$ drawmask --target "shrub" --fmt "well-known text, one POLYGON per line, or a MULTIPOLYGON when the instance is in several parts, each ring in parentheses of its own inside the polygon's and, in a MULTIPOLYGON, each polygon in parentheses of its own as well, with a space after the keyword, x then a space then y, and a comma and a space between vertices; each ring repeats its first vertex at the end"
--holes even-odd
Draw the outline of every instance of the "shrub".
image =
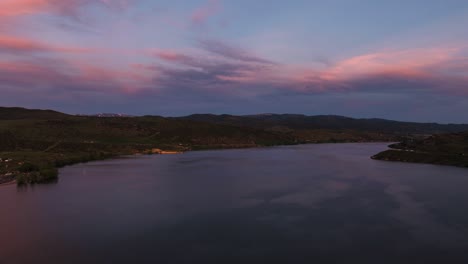
POLYGON ((30 172, 26 178, 27 182, 31 184, 38 183, 40 182, 40 176, 39 172, 31 172, 31 174, 30 172))
POLYGON ((21 172, 26 173, 36 171, 40 170, 39 169, 39 167, 37 165, 27 162, 24 163, 17 169, 21 172))
POLYGON ((17 185, 23 185, 27 184, 27 180, 25 175, 24 174, 20 174, 18 175, 17 175, 16 179, 17 185))
POLYGON ((58 170, 55 168, 50 167, 52 168, 47 168, 41 169, 39 173, 39 177, 38 181, 41 182, 46 182, 56 180, 58 177, 58 170))

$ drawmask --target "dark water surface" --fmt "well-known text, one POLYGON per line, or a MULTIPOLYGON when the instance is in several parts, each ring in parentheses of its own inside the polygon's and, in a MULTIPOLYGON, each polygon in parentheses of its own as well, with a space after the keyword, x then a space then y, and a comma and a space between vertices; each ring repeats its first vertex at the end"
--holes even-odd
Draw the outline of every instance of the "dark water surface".
POLYGON ((77 165, 62 169, 59 183, 19 189, 11 186, 0 187, 0 263, 238 263, 468 263, 468 169, 374 161, 368 157, 385 149, 387 144, 327 144, 257 149, 194 152, 178 155, 135 157, 77 165))

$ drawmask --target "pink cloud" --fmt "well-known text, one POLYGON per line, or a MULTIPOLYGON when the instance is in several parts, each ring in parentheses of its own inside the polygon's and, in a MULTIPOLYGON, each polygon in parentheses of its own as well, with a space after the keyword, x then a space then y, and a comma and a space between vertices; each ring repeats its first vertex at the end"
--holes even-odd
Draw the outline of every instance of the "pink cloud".
POLYGON ((5 16, 15 16, 34 13, 38 12, 45 9, 50 6, 49 1, 45 0, 2 0, 0 3, 0 17, 5 16))
POLYGON ((119 66, 102 65, 92 64, 87 62, 70 59, 64 61, 64 67, 68 69, 65 73, 68 77, 79 83, 91 90, 94 90, 98 92, 131 93, 135 93, 139 91, 147 88, 154 76, 154 75, 143 71, 139 68, 131 65, 119 66))
POLYGON ((468 60, 459 55, 463 48, 459 47, 435 48, 423 48, 403 50, 388 50, 355 56, 334 63, 325 68, 318 68, 287 64, 272 63, 268 59, 251 56, 246 50, 230 48, 225 45, 211 44, 211 42, 200 46, 212 57, 204 56, 193 56, 173 50, 159 50, 153 51, 152 55, 165 62, 182 66, 189 66, 175 71, 166 71, 166 76, 175 75, 170 81, 171 85, 176 85, 178 79, 187 82, 191 77, 194 82, 205 81, 207 86, 221 82, 233 86, 270 87, 277 90, 288 90, 296 92, 335 92, 364 89, 383 90, 390 86, 400 90, 419 88, 430 89, 453 94, 466 94, 468 90, 466 79, 468 78, 468 60))
MULTIPOLYGON (((117 93, 135 93, 147 89, 158 89, 162 87, 189 87, 194 90, 209 90, 214 93, 224 90, 237 91, 248 91, 250 95, 265 93, 264 91, 309 92, 329 92, 357 90, 372 86, 375 91, 382 89, 379 81, 393 82, 397 87, 404 81, 418 82, 415 85, 449 93, 467 94, 468 64, 467 59, 460 55, 462 48, 457 47, 398 50, 386 50, 350 57, 326 66, 318 67, 276 63, 267 58, 259 57, 248 50, 229 45, 218 41, 199 41, 197 49, 171 50, 158 49, 148 50, 117 50, 110 47, 106 49, 84 48, 46 43, 41 41, 11 36, 0 35, 0 52, 17 57, 22 56, 23 63, 12 62, 4 62, 0 66, 0 71, 4 71, 0 77, 4 84, 28 87, 42 86, 55 87, 66 87, 71 90, 107 91, 117 93), (23 62, 31 60, 31 54, 52 55, 48 60, 44 56, 30 63, 23 62), (96 57, 90 58, 76 55, 76 53, 96 52, 96 57), (148 65, 141 63, 150 57, 158 59, 148 65), (60 60, 58 64, 49 64, 50 58, 60 60), (126 63, 119 66, 115 61, 126 63)), ((8 0, 4 3, 0 1, 0 6, 18 7, 17 14, 52 10, 50 5, 54 0, 8 0)), ((207 6, 201 8, 193 13, 192 19, 193 23, 203 23, 219 10, 219 1, 209 1, 207 6)), ((78 3, 84 4, 93 2, 108 5, 126 5, 127 1, 94 1, 81 0, 68 2, 72 11, 79 7, 78 3)))
POLYGON ((461 77, 466 78, 468 71, 468 64, 465 59, 461 59, 459 54, 462 49, 450 47, 451 48, 434 48, 387 51, 365 54, 345 59, 334 64, 327 68, 321 70, 312 68, 287 66, 282 70, 289 73, 285 78, 290 82, 296 83, 305 90, 325 91, 329 90, 356 89, 360 87, 355 83, 367 80, 408 80, 428 83, 428 87, 437 84, 441 90, 444 83, 453 87, 457 86, 460 90, 461 77), (460 76, 454 76, 453 72, 458 72, 460 76))
POLYGON ((82 6, 90 4, 99 4, 114 8, 120 8, 122 9, 128 7, 133 0, 0 0, 0 17, 11 17, 41 13, 53 13, 65 15, 70 15, 74 16, 82 6))
POLYGON ((53 90, 58 93, 88 92, 97 93, 134 93, 146 89, 152 78, 152 75, 148 75, 135 68, 128 67, 116 68, 94 65, 87 63, 71 60, 49 61, 41 59, 24 62, 10 61, 0 60, 0 88, 5 88, 26 89, 32 92, 43 92, 47 90, 53 90))
POLYGON ((210 17, 218 13, 221 9, 219 0, 209 0, 205 5, 197 9, 193 12, 191 16, 191 20, 192 24, 196 25, 200 25, 205 23, 210 17))
POLYGON ((17 38, 8 36, 1 36, 0 34, 0 50, 15 51, 38 51, 47 50, 49 47, 40 43, 34 41, 17 38))
POLYGON ((321 77, 326 80, 349 79, 358 78, 365 75, 384 74, 397 75, 411 77, 426 77, 428 73, 428 68, 434 65, 447 62, 454 59, 454 56, 458 50, 454 48, 431 48, 427 49, 417 49, 398 51, 387 51, 362 55, 350 58, 339 62, 335 65, 321 73, 321 77))
POLYGON ((70 47, 61 46, 49 44, 44 43, 28 39, 21 38, 10 36, 0 35, 0 51, 15 52, 53 52, 76 53, 83 53, 90 52, 93 50, 88 48, 70 47))
POLYGON ((153 55, 165 61, 174 62, 180 62, 188 59, 188 55, 187 57, 186 55, 175 51, 165 50, 157 50, 151 53, 153 54, 153 55))
POLYGON ((0 78, 1 82, 0 87, 5 88, 12 88, 20 90, 28 90, 32 92, 38 89, 42 90, 51 87, 53 87, 58 84, 63 84, 69 81, 66 75, 62 74, 53 67, 49 65, 26 62, 4 61, 0 61, 0 78))

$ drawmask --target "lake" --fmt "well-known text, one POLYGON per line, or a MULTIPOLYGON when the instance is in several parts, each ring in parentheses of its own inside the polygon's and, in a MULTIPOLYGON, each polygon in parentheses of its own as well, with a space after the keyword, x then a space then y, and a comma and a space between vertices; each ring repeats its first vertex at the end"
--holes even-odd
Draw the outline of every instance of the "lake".
POLYGON ((179 155, 137 156, 70 166, 62 169, 58 183, 21 188, 14 186, 0 187, 0 264, 49 263, 324 263, 468 263, 468 169, 440 166, 372 161, 369 157, 387 148, 385 143, 367 144, 330 144, 290 146, 267 148, 190 152, 179 155))

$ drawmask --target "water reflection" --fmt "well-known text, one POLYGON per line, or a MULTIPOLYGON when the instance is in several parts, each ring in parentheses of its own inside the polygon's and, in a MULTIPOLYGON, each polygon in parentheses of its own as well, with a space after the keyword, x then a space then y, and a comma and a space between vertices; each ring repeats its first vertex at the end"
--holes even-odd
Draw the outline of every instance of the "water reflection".
POLYGON ((0 220, 0 255, 6 263, 222 263, 468 263, 468 212, 460 209, 468 207, 468 172, 464 169, 438 166, 390 163, 372 160, 368 157, 385 148, 385 144, 340 144, 336 145, 316 145, 240 150, 195 152, 173 156, 146 156, 84 164, 62 169, 60 182, 56 185, 37 186, 18 192, 10 186, 0 189, 0 204, 8 214, 3 214, 0 220))
MULTIPOLYGON (((36 186, 38 186, 38 184, 19 184, 21 185, 16 185, 17 188, 16 188, 18 192, 21 192, 34 191, 36 186)), ((55 178, 57 179, 52 179, 45 182, 42 182, 40 185, 44 186, 49 185, 55 185, 59 183, 60 178, 55 178)))

